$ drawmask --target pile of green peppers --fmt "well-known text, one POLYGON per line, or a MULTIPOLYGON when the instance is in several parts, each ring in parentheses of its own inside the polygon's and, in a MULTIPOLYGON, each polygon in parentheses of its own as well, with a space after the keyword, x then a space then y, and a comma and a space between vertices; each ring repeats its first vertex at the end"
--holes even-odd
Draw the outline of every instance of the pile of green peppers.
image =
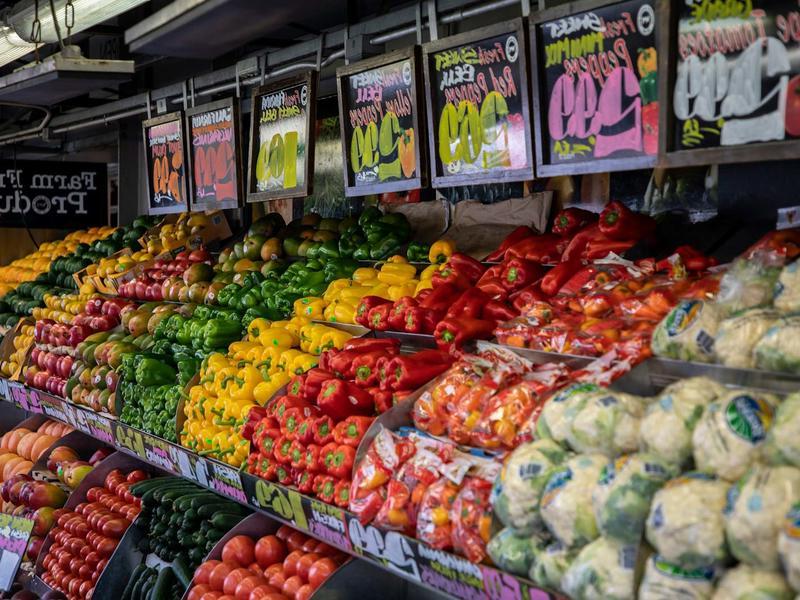
MULTIPOLYGON (((375 207, 368 207, 360 215, 357 222, 342 233, 339 240, 336 256, 354 259, 358 261, 365 260, 383 260, 399 252, 404 244, 411 238, 411 227, 405 215, 398 213, 383 213, 375 207)), ((311 257, 311 247, 307 256, 311 257)), ((323 246, 332 243, 327 241, 323 246)))
POLYGON ((241 322, 241 316, 238 312, 198 305, 191 317, 185 317, 177 313, 173 314, 159 322, 154 331, 153 336, 156 341, 155 347, 156 351, 163 351, 165 345, 158 342, 176 343, 184 349, 184 353, 190 353, 194 350, 195 357, 202 358, 209 353, 217 350, 224 351, 230 343, 240 340, 243 334, 243 328, 241 322))

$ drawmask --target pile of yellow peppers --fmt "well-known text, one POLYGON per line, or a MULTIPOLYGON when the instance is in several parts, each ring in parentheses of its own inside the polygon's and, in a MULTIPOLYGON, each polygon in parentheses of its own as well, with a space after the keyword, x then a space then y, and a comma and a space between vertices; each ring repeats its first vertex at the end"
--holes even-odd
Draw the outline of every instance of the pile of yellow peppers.
POLYGON ((0 373, 5 377, 13 377, 19 369, 20 365, 23 363, 28 352, 34 341, 34 325, 30 324, 26 324, 21 326, 19 330, 13 339, 13 344, 14 350, 7 359, 0 362, 0 373))
POLYGON ((50 294, 45 294, 43 298, 45 305, 44 307, 36 307, 32 309, 32 317, 37 320, 50 319, 63 324, 70 324, 75 316, 83 311, 88 300, 93 297, 93 294, 69 294, 61 296, 50 294))
POLYGON ((317 365, 319 355, 328 348, 342 348, 351 335, 346 332, 313 322, 308 317, 296 316, 290 320, 271 322, 265 319, 255 319, 249 324, 245 340, 231 343, 227 355, 213 353, 204 362, 200 371, 198 384, 191 388, 184 406, 185 423, 180 438, 181 444, 203 455, 210 455, 237 468, 246 461, 249 451, 249 442, 241 437, 240 430, 253 406, 264 406, 275 393, 289 382, 294 375, 301 374, 317 365))

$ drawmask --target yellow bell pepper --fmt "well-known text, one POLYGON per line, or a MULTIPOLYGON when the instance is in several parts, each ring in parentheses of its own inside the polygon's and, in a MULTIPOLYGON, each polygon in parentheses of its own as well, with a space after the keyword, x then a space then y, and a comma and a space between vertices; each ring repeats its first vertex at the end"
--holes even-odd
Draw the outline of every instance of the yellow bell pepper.
POLYGON ((288 373, 298 375, 302 374, 318 365, 319 361, 318 357, 311 354, 303 353, 292 360, 288 373))
POLYGON ((357 288, 356 287, 345 289, 340 292, 339 299, 341 301, 356 304, 365 296, 370 295, 374 295, 374 288, 362 286, 357 288))
POLYGON ((376 269, 368 267, 362 267, 354 270, 352 277, 353 281, 361 283, 372 280, 376 279, 378 275, 378 271, 376 269))
POLYGON ((323 318, 323 313, 327 303, 323 298, 315 297, 306 297, 298 299, 294 303, 294 314, 300 316, 304 316, 308 318, 317 320, 323 318))
POLYGON ((355 312, 356 308, 354 304, 343 301, 339 301, 327 307, 331 310, 326 309, 325 316, 325 321, 350 324, 355 324, 355 312))
POLYGON ((415 279, 411 281, 402 285, 389 286, 388 292, 389 300, 396 301, 405 296, 414 296, 418 283, 415 279))
POLYGON ((391 263, 408 263, 408 261, 406 257, 401 255, 394 255, 390 257, 384 262, 391 263))
POLYGON ((300 336, 301 338, 300 332, 301 328, 311 323, 311 319, 303 316, 294 316, 291 320, 286 323, 285 329, 294 335, 299 341, 300 336))
POLYGON ((333 290, 338 290, 353 286, 353 280, 347 279, 338 279, 331 282, 328 286, 326 291, 333 290))
POLYGON ((251 340, 257 340, 261 332, 270 328, 274 325, 268 319, 260 318, 255 318, 250 324, 247 328, 247 332, 251 340))
POLYGON ((260 332, 258 340, 261 345, 268 347, 291 348, 297 345, 299 341, 297 337, 287 329, 280 329, 272 327, 260 332))
POLYGON ((262 379, 265 372, 270 375, 278 370, 278 365, 283 349, 275 347, 268 348, 263 348, 262 352, 253 365, 258 368, 262 375, 262 379))
POLYGON ((452 255, 456 251, 455 243, 447 239, 441 239, 433 243, 429 252, 429 261, 433 264, 441 264, 447 262, 452 255))
POLYGON ((291 367, 292 362, 299 356, 300 356, 304 353, 299 350, 293 349, 288 349, 282 352, 277 365, 279 370, 286 373, 290 373, 291 367))
POLYGON ((417 296, 422 290, 429 289, 433 289, 432 280, 430 279, 426 279, 420 281, 417 285, 414 292, 413 296, 417 296))
POLYGON ((419 278, 421 281, 432 280, 433 275, 437 272, 439 268, 439 264, 431 264, 423 270, 420 274, 419 278))
POLYGON ((378 280, 389 285, 401 285, 416 277, 416 267, 407 263, 385 263, 378 274, 378 280))
POLYGON ((241 400, 252 401, 254 388, 262 379, 261 374, 257 368, 248 364, 241 368, 233 379, 229 384, 227 388, 229 390, 231 398, 235 400, 241 400))
POLYGON ((248 360, 248 355, 255 350, 259 350, 263 348, 259 343, 252 341, 241 341, 237 342, 233 342, 229 347, 229 354, 235 361, 248 360))
POLYGON ((334 348, 341 350, 346 342, 354 336, 345 331, 325 327, 327 331, 322 334, 320 341, 321 347, 319 352, 317 354, 329 349, 334 348))

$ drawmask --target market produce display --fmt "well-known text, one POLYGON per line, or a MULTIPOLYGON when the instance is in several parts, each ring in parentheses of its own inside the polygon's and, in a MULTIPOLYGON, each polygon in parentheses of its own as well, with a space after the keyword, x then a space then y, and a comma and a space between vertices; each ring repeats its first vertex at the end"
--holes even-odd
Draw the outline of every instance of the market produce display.
POLYGON ((18 330, 6 335, 13 336, 12 345, 14 350, 5 357, 0 357, 0 374, 8 378, 14 378, 20 371, 26 360, 28 353, 34 342, 34 325, 28 321, 24 321, 18 325, 18 330))
POLYGON ((72 510, 57 511, 56 523, 47 536, 51 543, 41 563, 42 568, 41 579, 52 588, 70 597, 90 598, 95 585, 122 537, 132 522, 140 512, 140 500, 129 491, 134 484, 149 477, 145 471, 138 469, 125 473, 119 469, 114 469, 106 475, 103 485, 90 488, 86 492, 85 501, 80 503, 72 510))
POLYGON ((244 535, 236 535, 226 542, 222 549, 221 560, 206 560, 195 570, 188 596, 189 600, 199 600, 215 593, 237 598, 275 600, 283 598, 298 600, 307 600, 346 559, 346 555, 329 546, 323 542, 319 542, 283 524, 274 535, 266 535, 257 539, 244 535))
POLYGON ((61 437, 72 431, 70 426, 54 421, 47 420, 34 430, 25 427, 19 426, 9 431, 0 438, 0 484, 16 475, 28 474, 41 455, 56 441, 61 437))
POLYGON ((206 297, 213 271, 211 264, 211 254, 201 247, 193 250, 184 250, 174 255, 163 255, 153 260, 151 267, 147 268, 134 279, 120 284, 117 291, 120 296, 143 301, 157 301, 166 300, 180 302, 204 302, 206 297))

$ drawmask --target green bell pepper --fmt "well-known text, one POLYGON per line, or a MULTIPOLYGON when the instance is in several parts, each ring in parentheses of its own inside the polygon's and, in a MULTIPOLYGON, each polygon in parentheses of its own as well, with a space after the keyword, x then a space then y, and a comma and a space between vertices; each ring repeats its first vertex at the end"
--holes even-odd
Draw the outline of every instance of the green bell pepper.
POLYGON ((188 359, 181 360, 177 362, 178 372, 178 384, 181 386, 185 386, 194 376, 199 371, 200 361, 195 358, 186 358, 188 359))
POLYGON ((383 260, 397 253, 401 248, 403 243, 401 239, 394 234, 390 234, 380 240, 380 242, 372 246, 370 250, 370 258, 374 260, 383 260))
POLYGON ((319 248, 318 255, 320 259, 326 259, 339 258, 340 255, 339 250, 338 242, 335 240, 330 240, 323 243, 321 247, 319 248))
POLYGON ((201 336, 203 341, 203 349, 209 351, 219 349, 227 348, 230 343, 240 340, 242 336, 242 331, 241 324, 237 322, 221 319, 212 319, 205 323, 201 336))
POLYGON ((308 245, 305 256, 306 258, 311 259, 317 258, 323 244, 320 242, 313 242, 308 245))
POLYGON ((358 224, 363 227, 366 223, 380 219, 383 216, 380 210, 375 207, 370 206, 363 210, 361 214, 358 219, 358 224))
POLYGON ((363 243, 354 251, 353 258, 356 260, 363 261, 370 260, 370 243, 363 243))
POLYGON ((307 269, 310 271, 322 270, 324 266, 320 259, 307 259, 305 264, 307 269))
POLYGON ((640 81, 640 96, 643 104, 645 105, 650 103, 656 101, 658 93, 658 78, 656 70, 646 74, 640 81))
POLYGON ((154 358, 145 358, 138 362, 135 373, 136 383, 146 387, 168 384, 174 384, 176 375, 175 369, 167 364, 154 358))
POLYGON ((428 245, 417 242, 412 242, 408 245, 406 257, 411 262, 428 262, 430 246, 428 245))

